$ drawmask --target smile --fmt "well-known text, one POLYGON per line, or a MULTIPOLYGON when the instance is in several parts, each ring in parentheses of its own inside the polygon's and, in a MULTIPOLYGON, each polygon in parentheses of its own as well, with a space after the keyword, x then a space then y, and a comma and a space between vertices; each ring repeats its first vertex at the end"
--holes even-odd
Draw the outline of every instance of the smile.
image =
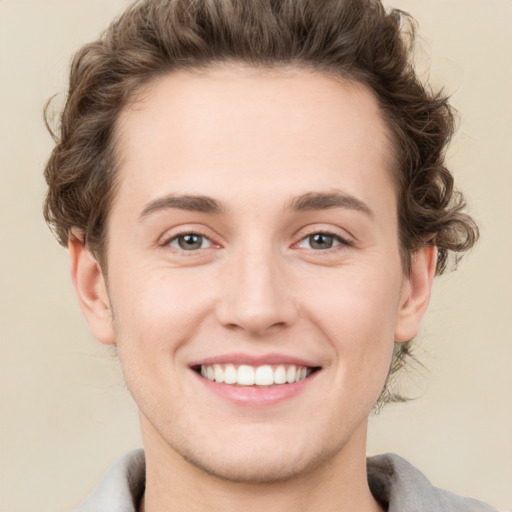
POLYGON ((214 382, 228 384, 238 386, 268 386, 292 384, 304 380, 318 368, 295 365, 291 364, 287 365, 266 365, 254 366, 242 364, 237 366, 233 364, 213 364, 211 365, 202 365, 197 368, 198 373, 204 378, 214 382))

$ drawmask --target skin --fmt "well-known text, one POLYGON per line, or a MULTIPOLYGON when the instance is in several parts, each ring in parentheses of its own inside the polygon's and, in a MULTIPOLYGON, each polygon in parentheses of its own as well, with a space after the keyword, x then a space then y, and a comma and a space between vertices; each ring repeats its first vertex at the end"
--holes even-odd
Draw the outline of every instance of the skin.
POLYGON ((367 487, 365 461, 367 418, 384 385, 390 365, 394 343, 414 338, 427 305, 435 266, 435 249, 425 247, 413 255, 410 275, 405 275, 400 259, 395 191, 391 177, 390 141, 375 98, 364 86, 293 68, 276 71, 224 66, 200 72, 177 72, 159 79, 122 113, 118 125, 119 184, 108 222, 108 284, 99 265, 77 236, 70 243, 73 281, 92 333, 101 343, 116 344, 128 387, 138 405, 147 463, 147 488, 141 510, 220 510, 381 511, 367 487), (295 396, 268 406, 241 405, 213 394, 189 365, 213 357, 231 358, 233 353, 266 358, 270 354, 304 359, 321 368, 295 396), (219 205, 218 212, 183 209, 182 196, 209 197, 219 205), (181 250, 177 236, 195 232, 203 237, 199 249, 181 250), (332 234, 333 247, 311 246, 314 233, 332 234), (312 193, 320 197, 315 208, 306 200, 312 193))

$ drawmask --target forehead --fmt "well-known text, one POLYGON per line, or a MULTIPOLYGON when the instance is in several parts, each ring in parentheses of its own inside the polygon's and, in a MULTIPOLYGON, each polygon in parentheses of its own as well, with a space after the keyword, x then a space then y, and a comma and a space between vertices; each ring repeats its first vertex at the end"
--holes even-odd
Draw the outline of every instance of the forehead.
POLYGON ((349 176, 353 186, 363 188, 370 181, 390 182, 390 138, 376 99, 369 89, 358 83, 302 69, 284 68, 277 70, 229 66, 220 66, 202 71, 177 71, 157 79, 144 89, 121 114, 117 126, 117 150, 120 172, 120 193, 137 191, 137 195, 149 200, 157 192, 207 192, 222 198, 235 185, 239 192, 254 196, 259 192, 282 194, 308 192, 310 188, 339 188, 341 178, 349 176))

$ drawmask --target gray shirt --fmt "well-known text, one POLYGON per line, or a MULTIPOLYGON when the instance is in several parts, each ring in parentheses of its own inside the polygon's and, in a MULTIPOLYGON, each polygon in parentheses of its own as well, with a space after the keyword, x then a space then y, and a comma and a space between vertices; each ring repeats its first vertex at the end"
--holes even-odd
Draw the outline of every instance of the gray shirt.
MULTIPOLYGON (((498 512, 495 508, 475 499, 461 497, 447 491, 434 487, 422 473, 401 457, 395 454, 385 454, 367 458, 368 480, 370 488, 375 498, 390 512, 498 512)), ((136 512, 145 487, 145 459, 143 450, 137 450, 127 454, 120 459, 109 469, 96 488, 74 512, 136 512)))

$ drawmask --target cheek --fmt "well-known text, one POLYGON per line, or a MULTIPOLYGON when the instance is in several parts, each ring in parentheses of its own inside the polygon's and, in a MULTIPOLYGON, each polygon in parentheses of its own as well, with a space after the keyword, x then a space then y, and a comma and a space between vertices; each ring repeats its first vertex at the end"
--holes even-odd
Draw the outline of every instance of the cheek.
POLYGON ((151 349, 151 353, 166 352, 175 349, 189 337, 197 325, 199 316, 205 311, 208 299, 202 291, 202 281, 190 275, 180 275, 168 271, 160 272, 156 269, 143 272, 136 270, 122 275, 138 276, 135 278, 126 279, 116 287, 117 293, 111 300, 114 313, 114 325, 119 342, 131 345, 133 350, 146 350, 151 349))
POLYGON ((361 337, 379 333, 384 336, 394 333, 394 327, 397 316, 400 297, 400 279, 398 274, 393 276, 383 274, 377 275, 366 269, 347 268, 338 272, 333 272, 322 280, 322 286, 305 286, 309 293, 303 295, 303 300, 307 307, 324 327, 343 338, 343 333, 360 333, 361 337))
POLYGON ((174 393, 180 393, 180 380, 176 378, 182 365, 181 350, 193 337, 199 323, 198 314, 205 309, 198 299, 194 284, 188 279, 183 280, 154 270, 123 275, 135 275, 138 279, 128 279, 119 286, 115 287, 116 295, 111 297, 114 314, 114 327, 119 359, 127 386, 138 404, 145 404, 144 408, 158 407, 155 390, 151 391, 152 383, 157 383, 160 388, 172 389, 174 393))
POLYGON ((364 385, 369 381, 375 381, 377 386, 387 375, 394 345, 394 336, 400 291, 398 274, 393 276, 383 274, 377 275, 370 272, 357 272, 353 269, 343 275, 326 280, 322 290, 312 288, 307 297, 307 311, 311 318, 331 345, 335 358, 335 363, 341 370, 340 377, 346 381, 345 385, 352 387, 364 385))

